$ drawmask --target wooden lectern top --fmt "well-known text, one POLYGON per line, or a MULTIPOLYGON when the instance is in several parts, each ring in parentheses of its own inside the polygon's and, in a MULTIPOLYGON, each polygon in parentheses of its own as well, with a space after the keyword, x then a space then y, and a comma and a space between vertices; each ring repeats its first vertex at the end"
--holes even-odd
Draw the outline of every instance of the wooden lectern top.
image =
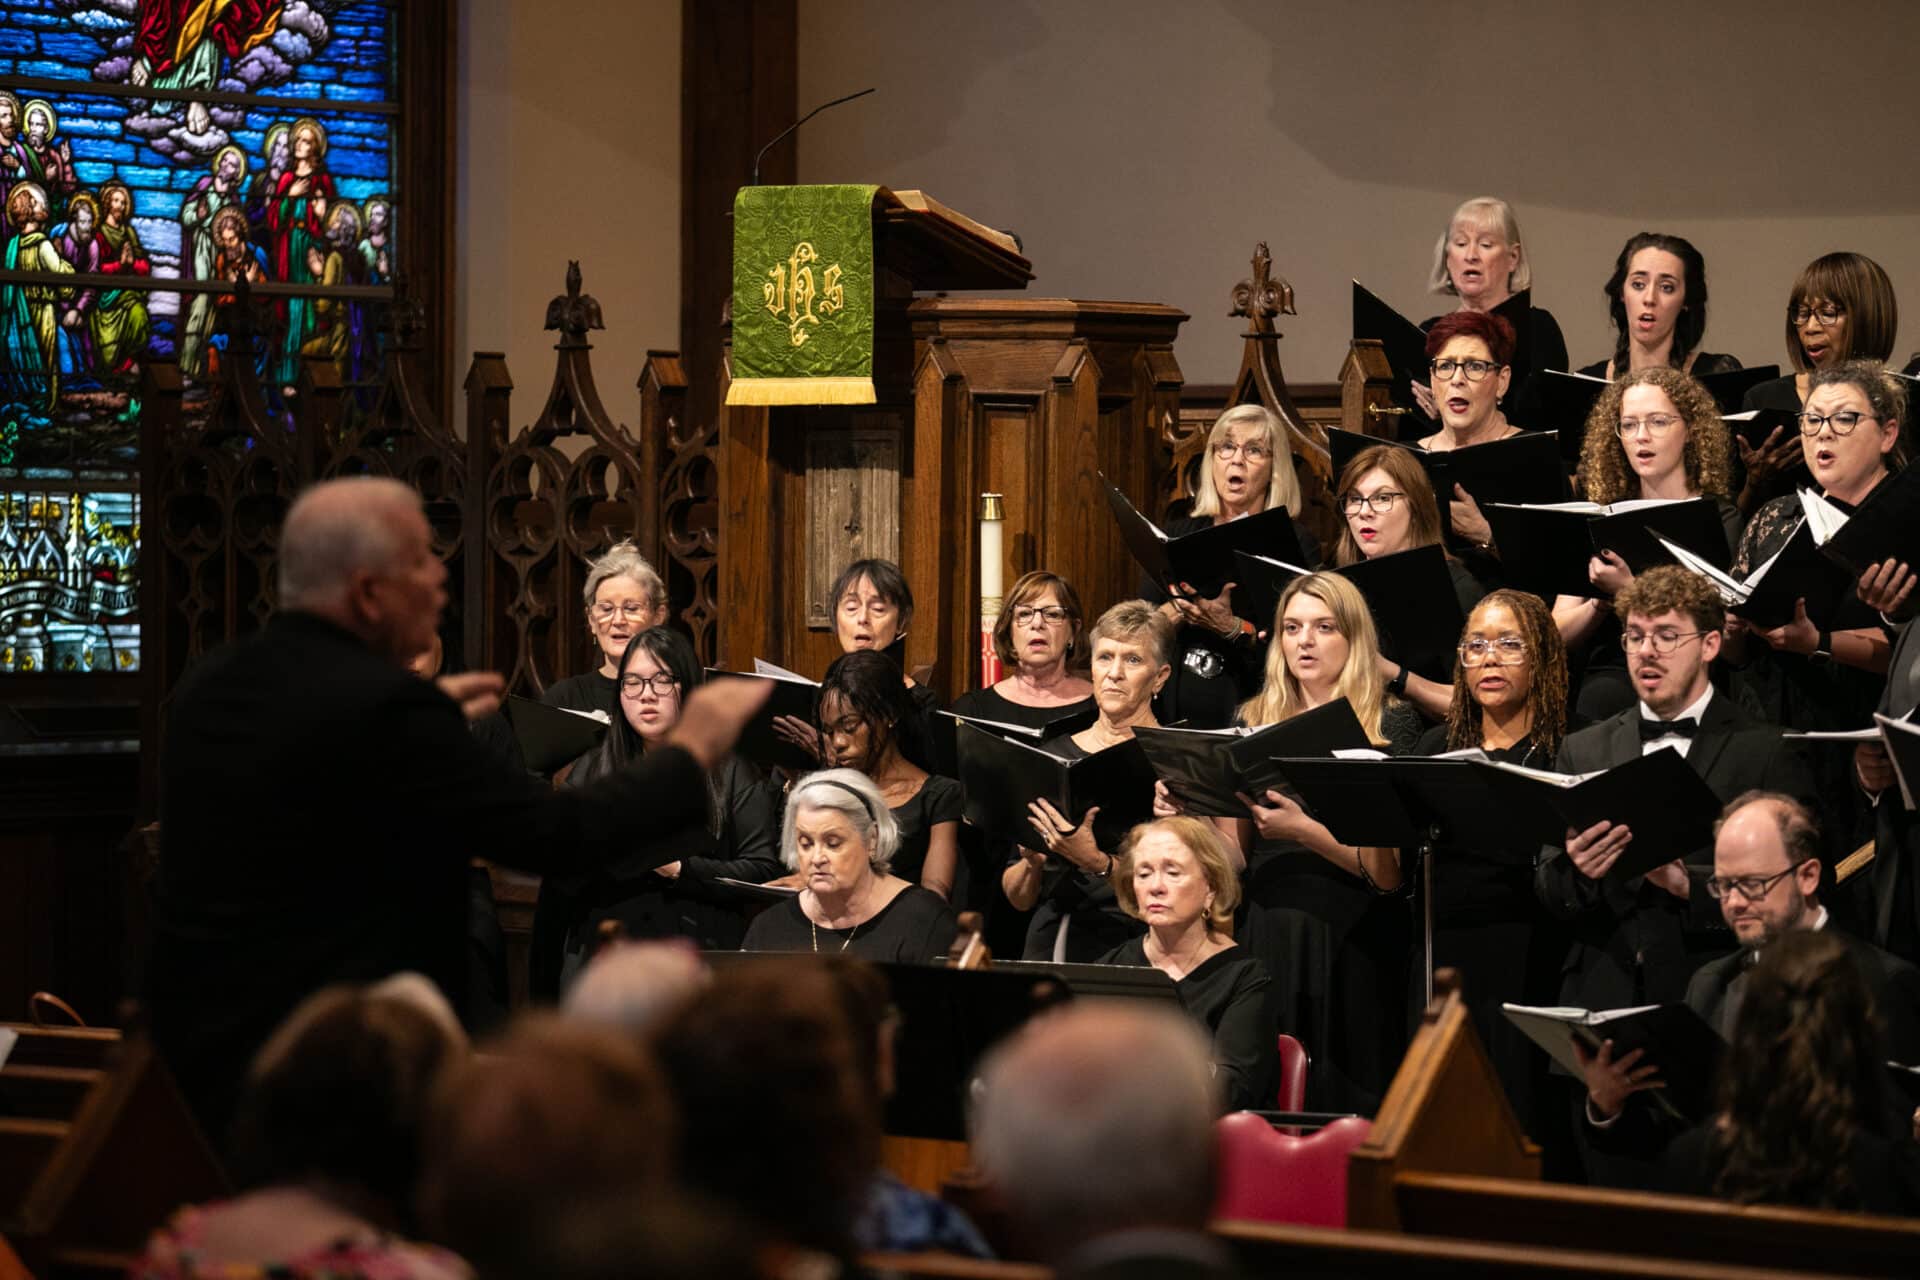
POLYGON ((912 281, 915 291, 1022 289, 1034 276, 1030 261, 1020 253, 1011 234, 990 228, 917 190, 895 192, 883 187, 876 193, 874 210, 876 259, 912 281))

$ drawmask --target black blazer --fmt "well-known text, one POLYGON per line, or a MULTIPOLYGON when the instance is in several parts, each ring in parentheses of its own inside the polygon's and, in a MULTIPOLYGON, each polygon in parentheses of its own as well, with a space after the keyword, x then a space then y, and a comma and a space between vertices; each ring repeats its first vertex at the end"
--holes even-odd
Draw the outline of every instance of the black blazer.
MULTIPOLYGON (((1535 872, 1535 890, 1547 911, 1570 926, 1573 943, 1563 969, 1561 1002, 1593 1010, 1681 1000, 1693 971, 1706 959, 1734 947, 1735 939, 1703 885, 1713 863, 1710 845, 1686 854, 1685 863, 1705 873, 1695 877, 1686 902, 1640 879, 1624 883, 1610 876, 1598 883, 1578 873, 1560 845, 1544 848, 1535 872)), ((1814 806, 1814 785, 1805 764, 1776 728, 1759 720, 1717 691, 1708 703, 1686 759, 1724 803, 1753 788, 1781 791, 1814 806)), ((1592 772, 1625 763, 1641 754, 1637 705, 1566 738, 1555 767, 1562 772, 1592 772)))
MULTIPOLYGON (((1867 941, 1855 937, 1833 926, 1830 915, 1826 930, 1846 944, 1867 983, 1886 1034, 1887 1050, 1893 1060, 1908 1064, 1920 1064, 1920 969, 1867 941)), ((1724 1037, 1730 1037, 1732 1028, 1727 996, 1732 982, 1746 970, 1749 952, 1744 948, 1704 965, 1692 976, 1684 1001, 1724 1037)))
MULTIPOLYGON (((1916 874, 1916 859, 1920 859, 1920 823, 1913 812, 1905 810, 1897 786, 1884 793, 1875 807, 1875 858, 1865 878, 1869 897, 1861 914, 1870 925, 1872 941, 1909 962, 1920 963, 1920 874, 1916 874)), ((1903 716, 1920 704, 1920 622, 1909 621, 1903 628, 1894 649, 1879 712, 1889 716, 1903 716)))
POLYGON ((312 615, 282 612, 263 631, 204 657, 185 677, 173 696, 161 769, 162 854, 156 889, 154 938, 145 985, 155 1038, 216 1141, 249 1058, 297 1002, 328 983, 363 981, 413 969, 436 981, 458 1008, 464 1002, 466 876, 475 855, 541 871, 582 867, 654 842, 660 832, 705 819, 707 790, 698 764, 679 748, 650 753, 639 766, 590 787, 558 793, 503 761, 470 734, 457 706, 432 686, 372 652, 349 633, 312 615))

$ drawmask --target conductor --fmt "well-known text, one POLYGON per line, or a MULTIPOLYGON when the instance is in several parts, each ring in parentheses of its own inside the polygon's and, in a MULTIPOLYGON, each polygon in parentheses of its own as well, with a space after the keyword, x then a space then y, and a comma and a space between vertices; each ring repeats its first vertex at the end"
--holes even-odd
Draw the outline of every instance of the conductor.
POLYGON ((465 720, 496 708, 505 683, 492 673, 467 673, 429 683, 408 672, 406 662, 431 646, 446 599, 445 578, 418 493, 394 479, 358 477, 317 484, 294 501, 283 527, 278 568, 281 609, 261 631, 205 656, 186 674, 173 695, 160 771, 161 859, 156 888, 154 940, 145 984, 156 1041, 210 1137, 221 1140, 247 1061, 300 999, 329 983, 366 981, 407 969, 434 979, 457 1008, 464 1001, 466 868, 475 855, 542 872, 576 869, 653 844, 679 824, 705 821, 705 772, 720 760, 766 693, 758 682, 718 682, 692 695, 667 745, 590 787, 554 792, 497 760, 468 733, 465 720))

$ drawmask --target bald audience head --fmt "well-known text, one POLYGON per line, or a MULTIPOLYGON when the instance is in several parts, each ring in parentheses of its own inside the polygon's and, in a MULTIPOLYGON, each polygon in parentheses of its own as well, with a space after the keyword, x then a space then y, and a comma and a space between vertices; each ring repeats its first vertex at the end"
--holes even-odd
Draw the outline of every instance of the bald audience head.
POLYGON ((1204 1230, 1215 1196, 1214 1122, 1220 1106, 1207 1043, 1188 1019, 1161 1011, 1088 1004, 1037 1019, 990 1055, 984 1067, 972 1124, 974 1154, 1030 1245, 1052 1260, 1100 1236, 1138 1229, 1204 1230))
POLYGON ((306 490, 292 505, 282 529, 279 565, 279 590, 282 607, 322 617, 357 635, 374 650, 405 665, 431 646, 445 602, 445 568, 432 549, 432 536, 418 492, 399 481, 383 477, 357 476, 323 482, 306 490))
POLYGON ((1791 797, 1777 792, 1751 791, 1728 804, 1716 828, 1713 887, 1724 918, 1746 948, 1764 947, 1786 932, 1811 926, 1819 911, 1818 892, 1821 874, 1818 825, 1804 806, 1791 797))

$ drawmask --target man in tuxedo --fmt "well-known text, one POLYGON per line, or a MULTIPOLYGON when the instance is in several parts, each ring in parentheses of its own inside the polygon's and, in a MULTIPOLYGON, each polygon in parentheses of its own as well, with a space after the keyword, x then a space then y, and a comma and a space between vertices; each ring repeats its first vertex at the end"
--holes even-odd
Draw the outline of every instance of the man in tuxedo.
MULTIPOLYGON (((1713 688, 1708 669, 1722 647, 1725 607, 1706 578, 1675 566, 1660 566, 1640 575, 1616 597, 1631 681, 1639 696, 1637 706, 1567 737, 1555 767, 1568 774, 1600 771, 1663 748, 1679 751, 1723 802, 1750 790, 1766 790, 1812 800, 1811 774, 1774 726, 1762 723, 1713 688)), ((1563 969, 1562 1003, 1593 1010, 1679 1001, 1699 964, 1735 943, 1704 883, 1712 857, 1705 847, 1632 881, 1608 874, 1634 837, 1631 829, 1602 821, 1584 831, 1567 831, 1565 847, 1547 847, 1536 869, 1536 892, 1548 911, 1569 925, 1574 939, 1563 969)))
POLYGON ((1178 1014, 1120 1004, 1075 1006, 1033 1022, 994 1050, 982 1066, 979 1099, 972 1116, 972 1147, 977 1162, 1006 1210, 1021 1246, 1052 1266, 1060 1280, 1127 1280, 1132 1277, 1225 1280, 1237 1273, 1221 1244, 1205 1234, 1216 1190, 1214 1121, 1220 1104, 1207 1042, 1191 1021, 1178 1014))
MULTIPOLYGON (((1724 1038, 1731 1039, 1747 977, 1762 949, 1794 930, 1831 931, 1847 946, 1868 986, 1893 1059, 1905 1063, 1920 1061, 1920 969, 1835 927, 1820 900, 1820 833, 1811 811, 1790 796, 1757 790, 1738 797, 1726 807, 1716 828, 1713 873, 1707 884, 1740 948, 1699 968, 1688 986, 1685 1002, 1724 1038)), ((1659 1086, 1659 1065, 1636 1050, 1615 1061, 1605 1045, 1586 1065, 1588 1122, 1605 1127, 1617 1117, 1631 1094, 1659 1086)), ((1671 1125, 1652 1124, 1648 1129, 1655 1139, 1670 1136, 1671 1125)), ((1658 1145, 1643 1135, 1641 1145, 1658 1145)))
POLYGON ((161 770, 162 853, 155 893, 155 934, 145 984, 156 1040, 210 1136, 219 1141, 249 1058, 298 1001, 329 983, 367 981, 410 969, 435 981, 458 1009, 465 1001, 467 868, 474 855, 544 871, 583 867, 643 847, 680 824, 706 821, 705 772, 719 762, 765 693, 743 681, 708 686, 689 697, 671 742, 628 770, 586 788, 551 791, 497 760, 468 733, 465 718, 497 708, 504 682, 489 672, 422 680, 406 664, 430 646, 447 596, 419 494, 395 480, 358 476, 314 486, 293 503, 282 530, 278 569, 281 609, 262 631, 204 657, 173 693, 161 770))
MULTIPOLYGON (((1857 777, 1873 803, 1875 827, 1874 860, 1862 878, 1867 889, 1864 902, 1855 899, 1873 942, 1911 962, 1920 963, 1920 817, 1907 810, 1884 745, 1875 743, 1858 745, 1855 756, 1857 777)), ((1878 713, 1894 718, 1911 715, 1920 703, 1920 622, 1908 620, 1902 629, 1893 651, 1878 713)))

